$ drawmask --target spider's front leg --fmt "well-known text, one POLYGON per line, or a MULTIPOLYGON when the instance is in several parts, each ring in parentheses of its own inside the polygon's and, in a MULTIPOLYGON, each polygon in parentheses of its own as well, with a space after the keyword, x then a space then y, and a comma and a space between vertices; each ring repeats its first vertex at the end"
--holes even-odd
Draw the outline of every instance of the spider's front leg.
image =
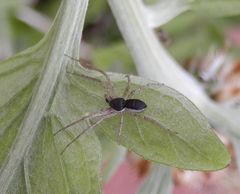
POLYGON ((130 89, 130 84, 131 82, 130 75, 125 75, 125 78, 126 76, 128 83, 127 81, 127 85, 123 93, 123 98, 126 99, 129 93, 130 89))
POLYGON ((96 80, 101 82, 102 85, 106 91, 106 94, 109 96, 115 96, 115 93, 112 82, 111 82, 110 78, 107 74, 107 73, 102 70, 97 68, 92 65, 86 60, 81 58, 79 59, 77 59, 66 54, 64 55, 66 56, 73 60, 78 62, 80 65, 89 70, 97 71, 98 72, 103 75, 106 79, 106 81, 99 80, 95 78, 81 74, 81 76, 88 78, 92 80, 96 81, 96 80))
POLYGON ((90 113, 88 113, 83 116, 77 120, 65 126, 54 133, 54 136, 68 128, 78 123, 87 119, 90 119, 103 116, 106 114, 107 114, 111 113, 112 109, 110 108, 105 109, 107 108, 103 109, 102 109, 96 112, 90 113))
POLYGON ((164 84, 158 83, 149 83, 145 85, 142 85, 133 90, 127 95, 127 99, 128 99, 132 98, 135 94, 139 92, 139 93, 143 91, 148 87, 153 86, 161 86, 164 84))
POLYGON ((130 75, 125 75, 126 79, 127 77, 128 82, 123 94, 123 98, 125 99, 129 99, 133 97, 136 93, 142 91, 147 87, 151 85, 152 84, 148 84, 143 86, 139 86, 139 87, 135 89, 130 91, 130 86, 131 82, 130 75))
POLYGON ((91 123, 88 127, 84 129, 75 137, 65 146, 61 153, 62 155, 66 150, 67 148, 79 138, 85 133, 91 129, 92 129, 98 125, 99 124, 106 119, 115 115, 116 113, 117 112, 110 108, 94 113, 90 114, 86 116, 82 117, 76 121, 72 123, 57 131, 54 135, 55 135, 60 132, 67 128, 76 124, 81 121, 85 120, 86 119, 98 119, 93 123, 91 123))

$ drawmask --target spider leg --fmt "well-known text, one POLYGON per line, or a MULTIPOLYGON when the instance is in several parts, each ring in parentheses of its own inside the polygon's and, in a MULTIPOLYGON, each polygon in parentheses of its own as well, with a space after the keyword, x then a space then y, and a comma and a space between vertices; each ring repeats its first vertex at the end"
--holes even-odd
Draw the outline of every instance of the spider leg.
POLYGON ((81 73, 67 72, 70 74, 83 77, 89 79, 98 83, 101 84, 102 88, 103 87, 107 94, 105 94, 105 98, 108 97, 106 98, 110 98, 109 94, 109 90, 106 85, 104 81, 101 80, 90 76, 85 75, 81 73))
POLYGON ((78 59, 77 59, 66 54, 64 55, 66 56, 73 60, 78 62, 79 63, 85 68, 90 70, 94 70, 102 74, 103 75, 104 75, 108 82, 111 82, 109 77, 105 72, 100 69, 97 68, 93 66, 86 60, 82 58, 78 59))
POLYGON ((135 117, 135 120, 138 132, 144 144, 146 144, 142 130, 139 126, 138 122, 138 118, 137 120, 138 117, 135 117))
POLYGON ((86 74, 72 72, 68 72, 66 73, 70 74, 83 77, 91 80, 101 84, 104 88, 105 86, 102 80, 89 76, 85 75, 86 74))
POLYGON ((107 82, 102 84, 108 86, 106 87, 105 87, 107 91, 107 95, 110 96, 115 96, 115 95, 112 83, 109 76, 108 76, 106 72, 102 71, 102 70, 97 68, 93 66, 86 60, 81 58, 79 59, 77 59, 66 54, 63 54, 73 60, 78 62, 80 64, 85 68, 87 69, 96 71, 100 73, 106 78, 107 82))
POLYGON ((130 75, 125 75, 125 77, 126 77, 128 82, 123 94, 123 97, 125 100, 128 95, 130 88, 131 79, 130 81, 130 75))
POLYGON ((119 122, 119 127, 116 131, 116 136, 118 144, 120 142, 120 138, 122 130, 123 124, 123 114, 121 111, 120 115, 121 113, 120 124, 119 122))
POLYGON ((65 126, 54 133, 54 136, 58 134, 60 132, 80 122, 86 119, 98 117, 105 116, 103 115, 111 113, 112 109, 110 108, 106 108, 108 109, 102 109, 99 111, 89 114, 88 114, 73 122, 65 126))
POLYGON ((132 98, 137 92, 145 91, 143 90, 150 86, 160 86, 163 84, 157 83, 148 83, 148 84, 140 86, 137 88, 131 91, 126 97, 128 99, 132 98))
POLYGON ((136 93, 144 90, 147 86, 148 85, 144 86, 143 85, 133 90, 128 94, 126 98, 129 99, 133 97, 136 93))
POLYGON ((91 125, 85 129, 73 139, 65 146, 61 153, 61 155, 65 152, 68 147, 73 143, 82 135, 88 130, 92 129, 93 128, 99 124, 103 121, 103 118, 99 120, 91 125))
POLYGON ((94 123, 89 126, 82 131, 67 144, 62 151, 61 154, 61 156, 72 143, 73 143, 81 136, 86 132, 91 129, 92 129, 102 122, 104 120, 107 118, 108 118, 113 116, 117 113, 113 111, 114 112, 111 112, 98 120, 94 123))

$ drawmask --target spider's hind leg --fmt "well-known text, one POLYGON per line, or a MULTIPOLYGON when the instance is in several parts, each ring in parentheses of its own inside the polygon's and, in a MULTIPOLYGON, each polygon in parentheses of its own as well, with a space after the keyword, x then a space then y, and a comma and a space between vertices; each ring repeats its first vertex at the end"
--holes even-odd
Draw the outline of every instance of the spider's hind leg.
POLYGON ((130 89, 130 84, 131 82, 130 75, 125 75, 125 78, 126 76, 128 83, 127 81, 127 85, 125 89, 123 94, 123 98, 126 99, 129 93, 130 89))
POLYGON ((120 115, 121 115, 119 126, 119 127, 116 131, 116 139, 119 144, 120 142, 120 137, 122 132, 123 122, 123 114, 121 111, 120 115))
POLYGON ((61 153, 61 155, 66 151, 68 147, 72 144, 86 132, 91 129, 92 129, 102 122, 104 119, 102 119, 104 118, 100 119, 88 127, 82 131, 68 143, 64 148, 61 153))

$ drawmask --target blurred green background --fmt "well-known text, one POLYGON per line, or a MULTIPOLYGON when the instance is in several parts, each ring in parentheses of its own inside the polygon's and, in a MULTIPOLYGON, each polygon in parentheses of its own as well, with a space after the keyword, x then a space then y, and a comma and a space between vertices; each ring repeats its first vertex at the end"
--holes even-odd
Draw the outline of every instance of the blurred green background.
MULTIPOLYGON (((220 4, 220 6, 225 6, 223 11, 219 11, 218 6, 219 3, 224 3, 223 1, 199 1, 198 0, 190 2, 190 10, 182 14, 167 24, 156 30, 157 35, 176 60, 183 66, 187 68, 190 61, 196 58, 200 58, 206 55, 211 47, 218 49, 225 48, 228 37, 228 32, 239 24, 240 20, 239 13, 239 4, 230 3, 226 1, 226 5, 220 4)), ((53 20, 61 1, 57 0, 25 0, 20 1, 14 0, 10 1, 0 0, 0 21, 1 25, 0 32, 0 59, 2 60, 37 43, 43 36, 49 28, 53 20)), ((90 0, 83 35, 83 43, 81 46, 82 50, 80 56, 89 60, 96 66, 108 71, 136 74, 136 70, 134 64, 126 46, 118 29, 110 9, 106 1, 96 1, 90 0)), ((240 51, 239 46, 230 40, 230 45, 229 53, 234 57, 239 56, 240 51)), ((152 4, 155 0, 145 0, 146 3, 152 4)))

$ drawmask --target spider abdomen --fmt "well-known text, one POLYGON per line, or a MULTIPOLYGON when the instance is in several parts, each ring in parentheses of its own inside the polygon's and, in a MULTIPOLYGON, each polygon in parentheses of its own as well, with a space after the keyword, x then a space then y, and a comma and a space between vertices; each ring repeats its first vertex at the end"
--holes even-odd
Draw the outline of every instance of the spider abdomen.
POLYGON ((148 106, 145 104, 146 103, 138 99, 127 99, 125 103, 125 108, 137 111, 141 111, 143 110, 148 106))
POLYGON ((120 111, 124 109, 126 104, 126 102, 124 98, 115 98, 113 99, 108 102, 111 108, 112 108, 117 111, 120 111))

